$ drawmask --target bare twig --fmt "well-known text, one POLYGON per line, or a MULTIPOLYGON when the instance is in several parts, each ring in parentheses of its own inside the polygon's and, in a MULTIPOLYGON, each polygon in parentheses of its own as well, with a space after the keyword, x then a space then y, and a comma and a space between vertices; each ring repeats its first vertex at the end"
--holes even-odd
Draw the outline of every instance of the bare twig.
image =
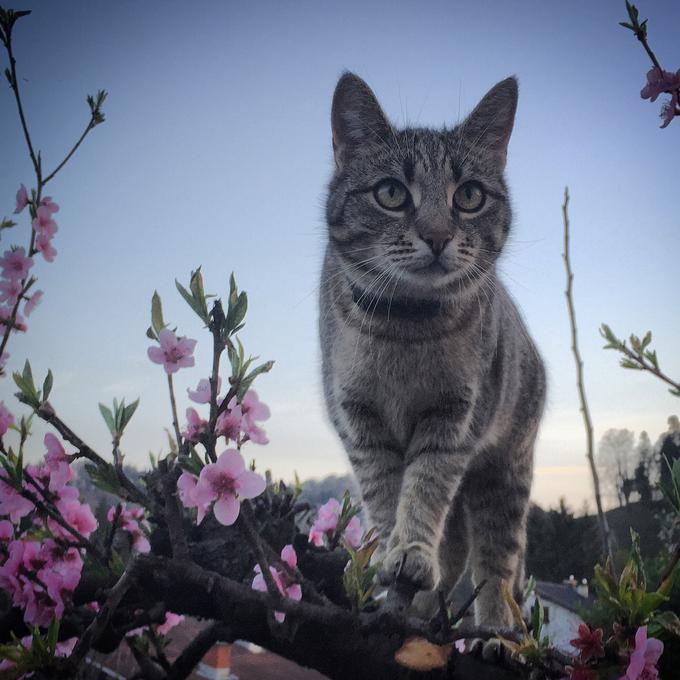
POLYGON ((606 517, 603 510, 600 488, 599 478, 594 458, 593 431, 592 422, 585 392, 583 363, 578 346, 577 328, 573 297, 573 273, 571 267, 569 251, 569 221, 568 210, 569 196, 568 187, 565 187, 564 200, 562 207, 564 230, 564 248, 563 257, 566 273, 566 288, 565 293, 571 329, 571 347, 574 357, 576 367, 578 392, 580 400, 580 409, 583 417, 586 434, 586 455, 590 468, 592 477, 602 543, 603 554, 608 558, 613 561, 609 529, 606 517))
POLYGON ((83 659, 92 646, 100 637, 108 625, 113 614, 118 607, 122 599, 128 591, 133 582, 138 564, 137 557, 133 556, 125 571, 115 585, 110 589, 106 601, 91 623, 80 637, 69 659, 73 669, 78 668, 78 663, 83 659))
MULTIPOLYGON (((73 445, 78 450, 73 458, 86 458, 100 467, 106 467, 111 465, 74 433, 56 414, 54 409, 49 402, 43 402, 36 411, 37 415, 43 420, 51 425, 57 430, 64 440, 73 445)), ((127 477, 121 468, 116 470, 117 477, 122 487, 121 496, 128 500, 149 508, 154 507, 151 499, 127 477)))
POLYGON ((220 622, 214 622, 200 632, 175 660, 168 672, 167 676, 167 680, 184 680, 192 671, 197 664, 210 649, 218 642, 229 642, 232 638, 228 626, 220 622))
POLYGON ((182 448, 182 437, 179 429, 177 409, 174 391, 174 388, 172 374, 168 374, 167 376, 170 398, 173 422, 173 426, 177 442, 178 452, 180 452, 182 448))
POLYGON ((456 612, 451 619, 450 625, 453 626, 459 622, 470 608, 487 582, 485 578, 476 586, 470 596, 456 612))

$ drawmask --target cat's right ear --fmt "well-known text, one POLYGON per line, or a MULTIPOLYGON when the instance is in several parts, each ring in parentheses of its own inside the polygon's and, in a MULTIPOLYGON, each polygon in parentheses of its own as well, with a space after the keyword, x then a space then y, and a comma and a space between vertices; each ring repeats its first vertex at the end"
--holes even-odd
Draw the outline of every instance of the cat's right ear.
POLYGON ((341 77, 336 87, 333 98, 331 118, 335 161, 338 168, 342 168, 346 163, 353 150, 359 146, 374 143, 384 143, 392 132, 391 126, 371 89, 362 79, 350 72, 345 72, 341 77))

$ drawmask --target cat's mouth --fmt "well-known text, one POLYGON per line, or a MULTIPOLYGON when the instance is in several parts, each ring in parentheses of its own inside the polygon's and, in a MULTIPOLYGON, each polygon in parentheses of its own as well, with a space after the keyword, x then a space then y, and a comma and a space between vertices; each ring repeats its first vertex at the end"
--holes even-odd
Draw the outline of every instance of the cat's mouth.
POLYGON ((449 269, 438 259, 434 259, 433 261, 426 265, 422 267, 415 269, 416 273, 420 274, 437 276, 438 275, 444 275, 449 273, 449 269))

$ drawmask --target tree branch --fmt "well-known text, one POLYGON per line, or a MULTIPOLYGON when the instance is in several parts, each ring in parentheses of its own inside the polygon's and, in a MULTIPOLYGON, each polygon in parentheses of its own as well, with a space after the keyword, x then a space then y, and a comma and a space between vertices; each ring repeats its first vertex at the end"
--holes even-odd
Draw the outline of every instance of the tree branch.
POLYGON ((564 246, 563 257, 566 273, 566 288, 565 293, 571 329, 571 347, 574 357, 576 367, 578 392, 580 400, 580 409, 583 417, 586 434, 586 443, 587 447, 586 456, 590 467, 593 483, 602 543, 604 555, 613 562, 613 557, 607 520, 603 510, 600 488, 599 478, 594 459, 593 428, 585 391, 583 372, 583 363, 578 346, 577 328, 573 297, 573 273, 571 267, 569 249, 569 220, 568 211, 569 195, 568 188, 565 186, 564 201, 562 207, 564 230, 564 246))

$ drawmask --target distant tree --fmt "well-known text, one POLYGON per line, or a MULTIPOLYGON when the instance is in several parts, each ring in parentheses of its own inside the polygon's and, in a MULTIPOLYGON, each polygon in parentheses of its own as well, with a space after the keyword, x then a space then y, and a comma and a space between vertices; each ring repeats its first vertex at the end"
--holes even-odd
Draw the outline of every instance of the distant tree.
POLYGON ((668 419, 669 430, 662 435, 659 442, 660 466, 660 479, 661 485, 667 488, 670 486, 671 480, 669 465, 672 466, 674 461, 680 459, 680 421, 676 415, 672 415, 668 419))
POLYGON ((631 478, 635 468, 634 432, 626 429, 608 429, 601 438, 598 447, 597 461, 603 477, 603 485, 609 490, 610 496, 617 498, 620 507, 627 503, 630 490, 630 484, 625 484, 625 480, 631 478))
POLYGON ((528 521, 527 573, 539 579, 559 582, 573 574, 578 578, 590 578, 597 557, 592 554, 592 545, 597 542, 597 524, 596 517, 591 515, 576 517, 566 504, 565 499, 561 497, 558 508, 544 510, 536 505, 531 505, 528 521))

